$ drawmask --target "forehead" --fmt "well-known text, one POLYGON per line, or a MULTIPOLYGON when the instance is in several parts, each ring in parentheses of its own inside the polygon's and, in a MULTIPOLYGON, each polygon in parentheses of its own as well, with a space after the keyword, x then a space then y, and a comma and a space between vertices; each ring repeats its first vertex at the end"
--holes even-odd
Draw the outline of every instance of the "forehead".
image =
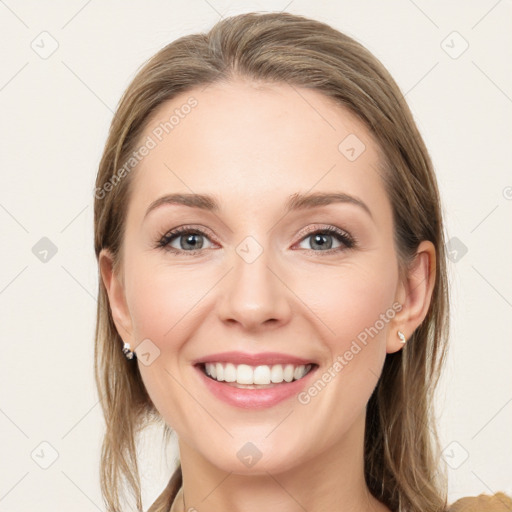
POLYGON ((379 175, 379 150, 369 131, 355 115, 320 92, 284 84, 256 84, 245 80, 192 89, 162 104, 148 121, 140 142, 151 141, 151 149, 138 165, 132 184, 140 200, 146 204, 165 192, 185 192, 210 193, 235 199, 242 203, 252 198, 259 202, 281 190, 287 196, 296 192, 336 189, 360 195, 363 188, 381 188, 365 192, 369 201, 376 200, 375 193, 383 195, 379 175))

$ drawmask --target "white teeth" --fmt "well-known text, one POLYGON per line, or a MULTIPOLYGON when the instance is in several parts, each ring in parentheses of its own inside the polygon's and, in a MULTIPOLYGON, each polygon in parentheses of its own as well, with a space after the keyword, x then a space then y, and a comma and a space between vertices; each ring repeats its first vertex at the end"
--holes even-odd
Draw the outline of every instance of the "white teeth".
POLYGON ((283 381, 283 369, 282 365, 273 365, 271 371, 271 382, 274 383, 279 383, 283 381))
POLYGON ((254 367, 246 364, 235 365, 231 363, 205 363, 205 373, 217 381, 234 382, 241 384, 250 385, 254 384, 259 385, 267 385, 274 383, 290 382, 303 378, 311 369, 312 365, 298 365, 288 364, 284 365, 278 364, 270 366, 266 365, 262 365, 254 367))
MULTIPOLYGON (((237 379, 237 372, 236 367, 231 363, 229 363, 224 366, 224 380, 227 382, 235 382, 237 379)), ((214 376, 212 375, 212 377, 216 377, 214 376)))
POLYGON ((224 381, 224 368, 222 364, 220 363, 216 363, 216 380, 220 381, 224 381))
POLYGON ((236 382, 240 384, 254 384, 254 374, 253 370, 250 366, 243 364, 237 366, 236 374, 237 378, 236 377, 236 382))
POLYGON ((294 374, 294 366, 290 364, 286 365, 283 373, 284 379, 286 382, 290 382, 293 380, 294 374))
POLYGON ((271 371, 269 366, 264 365, 258 366, 254 369, 254 384, 266 385, 271 383, 271 371))
POLYGON ((293 377, 296 381, 297 380, 304 376, 304 374, 303 367, 299 366, 296 366, 293 373, 293 377))

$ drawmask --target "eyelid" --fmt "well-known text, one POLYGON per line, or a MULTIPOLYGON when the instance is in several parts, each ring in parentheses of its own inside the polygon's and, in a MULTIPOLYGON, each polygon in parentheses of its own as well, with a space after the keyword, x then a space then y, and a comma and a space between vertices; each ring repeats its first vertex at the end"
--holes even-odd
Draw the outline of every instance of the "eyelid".
POLYGON ((353 239, 352 235, 345 230, 332 225, 324 224, 314 224, 307 227, 301 232, 301 236, 300 240, 302 240, 306 235, 313 234, 317 232, 331 232, 335 233, 342 234, 348 238, 353 239))

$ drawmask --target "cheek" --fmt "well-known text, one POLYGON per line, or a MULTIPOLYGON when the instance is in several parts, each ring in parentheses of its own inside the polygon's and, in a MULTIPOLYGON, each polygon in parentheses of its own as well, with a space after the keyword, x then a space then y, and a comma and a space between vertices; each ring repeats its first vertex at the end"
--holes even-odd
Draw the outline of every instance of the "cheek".
POLYGON ((394 316, 393 304, 398 276, 397 271, 392 264, 381 265, 374 260, 371 265, 360 261, 356 263, 345 263, 336 268, 330 267, 316 272, 307 279, 296 281, 298 294, 313 311, 326 327, 326 339, 333 356, 345 351, 354 339, 364 340, 366 334, 369 339, 384 339, 390 321, 394 316))
POLYGON ((323 326, 322 331, 326 333, 321 339, 331 358, 320 372, 316 381, 299 398, 299 402, 304 405, 304 413, 313 411, 316 418, 332 418, 324 423, 324 442, 328 444, 340 434, 340 429, 347 427, 362 413, 378 381, 386 355, 386 339, 390 324, 395 315, 393 307, 397 275, 389 265, 385 270, 376 264, 372 266, 344 265, 337 270, 318 274, 308 282, 315 282, 315 288, 303 287, 300 293, 308 305, 314 304, 313 310, 323 326))
POLYGON ((140 258, 133 258, 130 279, 127 283, 127 297, 132 323, 135 346, 148 338, 157 348, 152 349, 149 364, 145 363, 143 358, 137 358, 141 377, 155 407, 169 425, 181 432, 192 430, 192 421, 200 423, 204 420, 195 409, 191 412, 191 406, 181 384, 189 377, 186 366, 181 361, 187 342, 193 334, 195 325, 194 315, 200 308, 201 299, 213 283, 208 282, 207 276, 184 268, 173 268, 161 260, 157 262, 150 258, 141 256, 140 258))
POLYGON ((136 343, 145 338, 151 339, 162 351, 168 348, 176 349, 176 344, 180 339, 183 328, 189 323, 202 297, 213 284, 208 282, 204 273, 193 272, 191 268, 171 268, 160 261, 152 264, 150 257, 145 260, 140 257, 140 261, 134 260, 134 267, 127 289, 128 305, 132 319, 134 334, 136 343))

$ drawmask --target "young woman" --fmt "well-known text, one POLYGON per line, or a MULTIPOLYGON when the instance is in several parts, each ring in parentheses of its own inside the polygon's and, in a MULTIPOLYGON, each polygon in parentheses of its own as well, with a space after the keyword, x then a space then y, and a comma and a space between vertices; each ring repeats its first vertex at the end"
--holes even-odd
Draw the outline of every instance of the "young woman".
MULTIPOLYGON (((363 511, 447 511, 445 480, 433 418, 433 395, 443 362, 448 329, 448 301, 442 218, 438 191, 429 156, 401 92, 384 67, 360 44, 325 24, 292 14, 250 14, 224 19, 208 33, 183 37, 158 52, 140 71, 126 91, 116 112, 97 176, 95 208, 95 250, 99 261, 100 281, 95 358, 97 384, 107 425, 101 464, 102 491, 109 511, 121 511, 125 482, 138 510, 142 510, 136 443, 138 433, 151 422, 161 422, 166 440, 174 430, 179 442, 180 464, 150 511, 363 511)), ((503 494, 473 499, 479 510, 510 510, 511 501, 503 494)))

